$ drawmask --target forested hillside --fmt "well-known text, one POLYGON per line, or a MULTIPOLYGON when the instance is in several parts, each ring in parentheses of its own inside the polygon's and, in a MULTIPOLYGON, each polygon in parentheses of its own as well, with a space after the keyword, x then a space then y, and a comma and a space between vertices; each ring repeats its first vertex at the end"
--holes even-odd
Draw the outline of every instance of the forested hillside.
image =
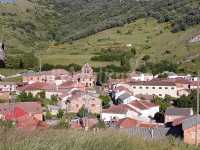
MULTIPOLYGON (((149 18, 152 17, 156 19, 158 23, 167 23, 170 32, 175 33, 187 30, 188 28, 192 28, 200 23, 200 4, 199 0, 153 0, 149 1, 143 0, 138 1, 132 0, 44 0, 16 0, 16 4, 0 4, 0 28, 1 36, 5 41, 7 46, 8 60, 17 61, 19 65, 21 61, 24 61, 17 57, 21 57, 24 52, 32 52, 36 54, 45 52, 49 47, 49 45, 59 45, 66 42, 70 43, 81 38, 88 37, 88 36, 107 29, 133 22, 144 17, 147 23, 149 18)), ((58 48, 54 48, 55 52, 60 49, 58 46, 58 48)), ((93 53, 95 53, 96 49, 93 49, 93 53)), ((141 43, 145 47, 145 43, 141 43)), ((61 49, 66 49, 64 46, 61 49)))

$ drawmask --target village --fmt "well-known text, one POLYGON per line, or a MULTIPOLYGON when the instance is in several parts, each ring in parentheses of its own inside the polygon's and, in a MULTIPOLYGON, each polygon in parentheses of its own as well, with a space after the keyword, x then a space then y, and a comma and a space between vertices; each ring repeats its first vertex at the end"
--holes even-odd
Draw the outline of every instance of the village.
MULTIPOLYGON (((22 73, 22 82, 3 82, 3 76, 1 76, 0 89, 0 120, 11 122, 18 128, 31 130, 38 129, 44 129, 61 127, 86 130, 97 130, 101 128, 106 128, 119 129, 132 135, 139 136, 146 138, 163 138, 170 135, 175 137, 182 138, 185 143, 190 144, 194 144, 196 139, 195 136, 196 127, 200 128, 200 120, 198 115, 196 115, 192 107, 177 107, 173 104, 174 100, 189 96, 193 92, 198 89, 198 77, 190 75, 180 75, 170 72, 163 72, 168 76, 164 78, 159 78, 159 75, 154 76, 151 74, 147 74, 135 72, 129 74, 127 78, 119 79, 110 79, 104 84, 100 84, 97 76, 90 65, 87 62, 82 68, 80 72, 70 72, 63 69, 55 69, 47 71, 32 72, 22 73), (163 111, 163 106, 167 100, 169 103, 163 111)), ((197 132, 199 138, 200 132, 197 132)), ((197 142, 200 143, 200 137, 197 142)))

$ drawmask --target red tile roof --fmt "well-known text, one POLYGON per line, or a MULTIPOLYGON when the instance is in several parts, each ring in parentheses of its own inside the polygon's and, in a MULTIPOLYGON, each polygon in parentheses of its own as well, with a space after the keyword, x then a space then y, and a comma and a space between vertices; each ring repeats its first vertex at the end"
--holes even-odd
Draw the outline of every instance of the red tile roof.
POLYGON ((106 113, 122 114, 124 114, 128 112, 128 110, 131 110, 137 112, 138 113, 140 112, 138 112, 134 109, 125 104, 121 104, 119 105, 113 105, 107 109, 104 109, 103 112, 106 113))
POLYGON ((67 81, 65 82, 58 87, 59 89, 63 89, 74 88, 82 88, 85 86, 83 84, 75 82, 76 81, 67 81))
POLYGON ((25 110, 24 112, 24 109, 17 107, 15 107, 14 110, 10 111, 5 113, 5 119, 8 120, 15 120, 17 118, 21 117, 25 115, 29 115, 28 114, 25 110))
POLYGON ((142 123, 138 125, 138 127, 147 128, 151 128, 156 127, 154 128, 161 126, 160 124, 154 123, 142 123))
POLYGON ((124 119, 120 119, 117 124, 118 127, 123 128, 129 128, 138 127, 147 128, 158 127, 162 125, 155 123, 143 122, 136 119, 130 118, 122 118, 124 119))
POLYGON ((24 86, 18 88, 19 91, 26 91, 41 90, 49 90, 56 89, 56 85, 52 83, 37 82, 36 83, 28 84, 24 86))
POLYGON ((142 100, 139 101, 135 100, 136 101, 132 101, 132 102, 128 104, 130 105, 137 108, 141 110, 149 109, 150 108, 158 106, 153 103, 142 100))
POLYGON ((25 115, 24 116, 17 118, 17 128, 30 129, 31 129, 44 128, 42 129, 48 128, 48 125, 44 122, 37 119, 31 116, 25 115))
POLYGON ((137 85, 152 86, 176 86, 175 82, 170 81, 166 81, 158 80, 160 81, 152 80, 150 81, 144 81, 130 82, 131 85, 137 85))
POLYGON ((124 119, 120 119, 117 124, 117 126, 119 126, 121 128, 128 128, 135 127, 139 122, 140 121, 130 118, 122 118, 124 119))
POLYGON ((3 114, 7 113, 8 112, 13 111, 14 107, 15 108, 19 109, 17 110, 21 109, 28 113, 33 114, 41 114, 42 112, 42 108, 41 103, 37 102, 18 102, 16 103, 1 103, 0 106, 0 113, 3 114))

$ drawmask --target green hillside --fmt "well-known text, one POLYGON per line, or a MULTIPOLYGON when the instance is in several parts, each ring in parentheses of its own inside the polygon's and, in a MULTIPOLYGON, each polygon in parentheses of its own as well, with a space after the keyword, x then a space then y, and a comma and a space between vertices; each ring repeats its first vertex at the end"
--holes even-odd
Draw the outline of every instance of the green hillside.
POLYGON ((143 19, 140 19, 133 23, 127 24, 122 27, 118 27, 103 31, 96 34, 83 39, 78 40, 73 42, 55 46, 48 49, 43 53, 43 63, 60 64, 67 64, 77 62, 75 63, 83 64, 89 62, 95 66, 105 65, 118 62, 103 62, 91 61, 92 56, 96 55, 104 49, 119 49, 124 51, 128 49, 135 48, 137 53, 136 57, 132 59, 131 64, 134 68, 135 67, 142 63, 142 57, 146 55, 150 55, 150 61, 159 61, 165 59, 175 62, 182 62, 191 56, 194 56, 200 53, 199 49, 200 43, 189 44, 189 41, 196 33, 200 31, 200 25, 195 26, 188 29, 188 30, 175 33, 170 32, 171 26, 167 23, 158 24, 155 19, 149 18, 147 20, 143 19), (127 47, 129 43, 133 46, 127 47))
MULTIPOLYGON (((96 67, 101 66, 105 66, 111 64, 119 65, 121 61, 90 61, 95 56, 101 55, 106 50, 111 49, 113 53, 121 51, 126 51, 135 48, 137 52, 137 56, 131 59, 131 65, 134 69, 144 62, 140 60, 146 55, 150 55, 150 61, 157 62, 162 59, 168 59, 180 63, 187 59, 197 55, 199 44, 189 44, 188 40, 199 32, 200 16, 200 5, 199 0, 152 0, 150 1, 118 0, 32 0, 17 0, 16 4, 0 4, 0 32, 1 37, 5 42, 7 46, 7 53, 8 59, 7 63, 16 62, 13 68, 20 67, 20 62, 24 59, 23 53, 30 52, 37 56, 42 55, 42 62, 50 64, 60 64, 64 65, 72 63, 81 64, 88 62, 96 67)), ((197 59, 180 65, 194 71, 198 69, 198 58, 194 57, 197 59)), ((6 65, 10 67, 14 65, 6 65)))

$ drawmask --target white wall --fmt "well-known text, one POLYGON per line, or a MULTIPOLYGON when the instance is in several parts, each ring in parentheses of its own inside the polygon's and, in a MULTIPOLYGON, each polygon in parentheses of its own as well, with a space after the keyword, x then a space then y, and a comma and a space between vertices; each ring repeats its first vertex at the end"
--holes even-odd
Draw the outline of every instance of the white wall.
POLYGON ((165 95, 169 95, 173 97, 178 97, 177 93, 177 89, 176 86, 154 86, 138 85, 134 85, 124 84, 120 84, 120 85, 125 87, 129 89, 132 93, 133 92, 134 95, 140 94, 147 95, 156 95, 160 97, 163 97, 164 99, 165 95), (156 89, 153 89, 154 88, 156 89))
POLYGON ((112 120, 113 118, 120 119, 126 118, 128 116, 125 114, 120 114, 106 113, 101 113, 101 120, 105 121, 103 122, 108 122, 112 120))

